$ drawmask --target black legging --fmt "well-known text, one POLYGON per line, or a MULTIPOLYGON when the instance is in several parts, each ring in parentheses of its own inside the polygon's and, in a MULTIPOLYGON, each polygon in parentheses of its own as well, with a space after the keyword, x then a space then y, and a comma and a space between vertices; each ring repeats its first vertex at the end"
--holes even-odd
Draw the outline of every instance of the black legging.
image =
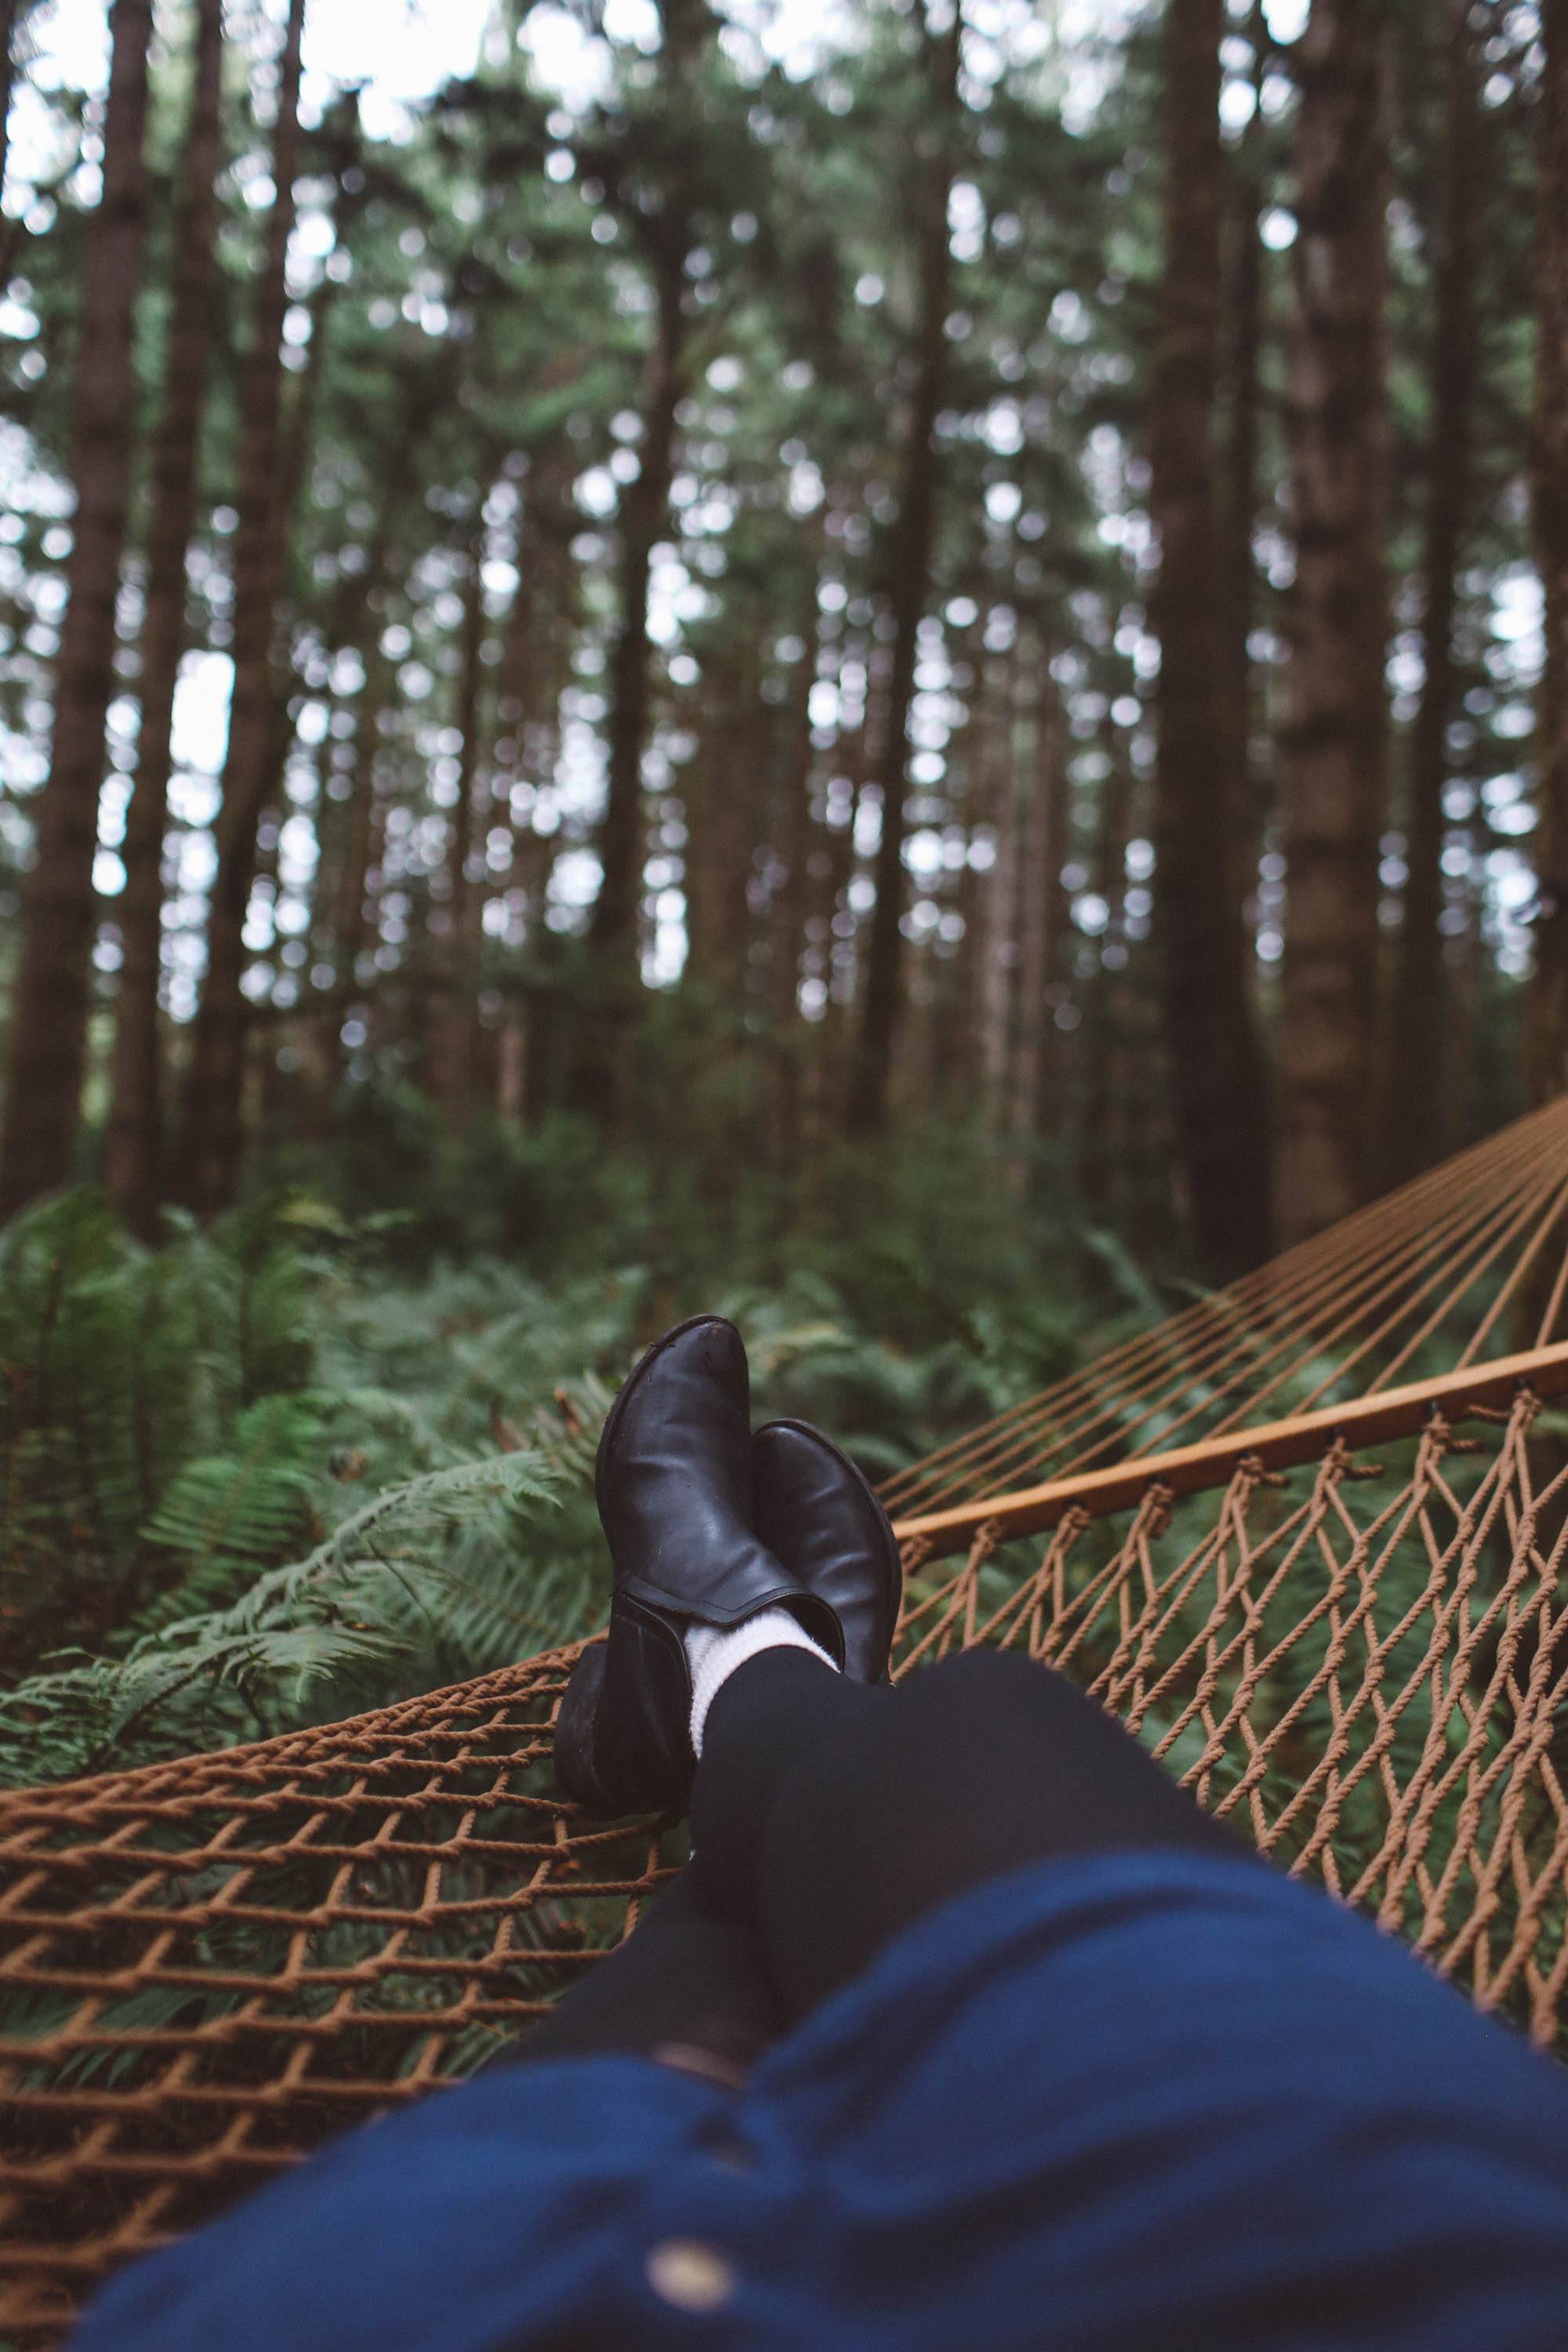
POLYGON ((920 1673, 899 1689, 852 1685, 803 1651, 784 1647, 750 1659, 722 1686, 709 1715, 691 1810, 693 1857, 623 1947, 571 1991, 516 2053, 530 2059, 630 2051, 736 2078, 771 2041, 867 1966, 890 1939, 931 1909, 1014 1868, 1087 1849, 1176 1847, 1239 1855, 1249 1851, 1195 1805, 1110 1717, 1058 1675, 1010 1653, 970 1652, 920 1673))

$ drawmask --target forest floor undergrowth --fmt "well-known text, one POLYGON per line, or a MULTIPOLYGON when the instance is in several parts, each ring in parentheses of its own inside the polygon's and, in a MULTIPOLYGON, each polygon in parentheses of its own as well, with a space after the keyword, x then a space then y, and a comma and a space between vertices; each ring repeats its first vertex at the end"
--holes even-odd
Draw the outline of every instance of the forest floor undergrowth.
POLYGON ((1122 1250, 1064 1200, 1033 1209, 979 1147, 951 1138, 828 1171, 788 1222, 745 1181, 722 1199, 658 1197, 646 1168, 557 1136, 505 1171, 472 1156, 408 1208, 346 1214, 331 1183, 272 1190, 206 1230, 171 1211, 153 1243, 132 1240, 93 1189, 57 1195, 0 1237, 0 1780, 22 1786, 260 1737, 442 1686, 590 1630, 607 1603, 609 1562, 592 1503, 592 1462, 605 1411, 641 1347, 684 1314, 713 1308, 737 1320, 751 1353, 753 1419, 794 1413, 826 1426, 878 1478, 1065 1372, 1097 1343, 1165 1305, 1122 1250))

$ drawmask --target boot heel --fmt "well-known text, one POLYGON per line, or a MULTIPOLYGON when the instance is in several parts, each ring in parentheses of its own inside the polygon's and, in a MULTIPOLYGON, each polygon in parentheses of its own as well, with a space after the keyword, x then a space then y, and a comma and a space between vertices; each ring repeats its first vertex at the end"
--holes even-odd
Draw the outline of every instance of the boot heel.
POLYGON ((605 1665, 607 1643, 601 1639, 584 1651, 571 1675, 558 1711, 554 1735, 554 1764, 556 1781, 563 1793, 592 1812, 603 1815, 616 1812, 599 1782, 593 1763, 593 1735, 605 1665))

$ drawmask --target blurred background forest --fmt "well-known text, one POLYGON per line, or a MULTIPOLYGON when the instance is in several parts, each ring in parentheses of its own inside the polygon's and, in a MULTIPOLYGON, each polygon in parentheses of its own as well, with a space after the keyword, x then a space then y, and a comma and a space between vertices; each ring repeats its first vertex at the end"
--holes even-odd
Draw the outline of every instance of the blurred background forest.
POLYGON ((757 1338, 762 1402, 813 1412, 882 1470, 1037 1386, 1099 1329, 1255 1265, 1553 1091, 1568 1057, 1568 0, 0 0, 0 901, 6 1071, 0 1171, 5 1613, 27 1675, 5 1704, 52 1769, 93 1759, 108 1739, 235 1736, 278 1713, 451 1676, 588 1621, 600 1571, 582 1490, 597 1417, 637 1339, 692 1305, 734 1305, 757 1338), (388 1551, 365 1512, 410 1510, 420 1532, 388 1551))

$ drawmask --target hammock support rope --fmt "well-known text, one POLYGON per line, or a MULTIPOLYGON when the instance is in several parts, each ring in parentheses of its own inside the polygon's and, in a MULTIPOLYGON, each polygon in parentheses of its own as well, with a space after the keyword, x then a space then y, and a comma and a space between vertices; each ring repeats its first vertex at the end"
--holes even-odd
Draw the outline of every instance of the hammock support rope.
POLYGON ((921 1546, 922 1558, 959 1550, 984 1527, 998 1539, 1039 1532, 1076 1507, 1097 1517, 1134 1506, 1149 1487, 1158 1486, 1175 1496, 1222 1485, 1248 1455, 1271 1471, 1313 1461, 1336 1437, 1348 1448, 1384 1444, 1444 1415, 1463 1420, 1506 1404, 1523 1388, 1543 1399, 1568 1390, 1568 1342, 1249 1429, 1216 1434, 1192 1445, 1062 1477, 1024 1490, 897 1521, 903 1546, 921 1546))
MULTIPOLYGON (((1563 1307, 1568 1105, 1557 1105, 1426 1181, 911 1472, 894 1488, 909 1578, 895 1674, 980 1643, 1016 1647, 1066 1672, 1122 1719, 1202 1801, 1288 1868, 1353 1903, 1545 2046, 1563 2047, 1568 1973, 1568 1741, 1553 1726, 1568 1690, 1568 1452, 1547 1400, 1568 1386, 1563 1307), (1344 1241, 1355 1227, 1380 1236, 1380 1273, 1344 1241), (1338 1333, 1304 1318, 1328 1297, 1338 1333)), ((656 1823, 592 1823, 556 1793, 549 1769, 552 1719, 576 1646, 365 1716, 257 1744, 0 1799, 0 2342, 47 2352, 100 2278, 210 2215, 341 2129, 481 2065, 620 1938, 684 1854, 682 1836, 656 1823)))
POLYGON ((902 1523, 1093 1468, 1361 1397, 1484 1360, 1568 1341, 1568 1096, 1563 1097, 1133 1340, 893 1477, 882 1491, 890 1512, 902 1523))

